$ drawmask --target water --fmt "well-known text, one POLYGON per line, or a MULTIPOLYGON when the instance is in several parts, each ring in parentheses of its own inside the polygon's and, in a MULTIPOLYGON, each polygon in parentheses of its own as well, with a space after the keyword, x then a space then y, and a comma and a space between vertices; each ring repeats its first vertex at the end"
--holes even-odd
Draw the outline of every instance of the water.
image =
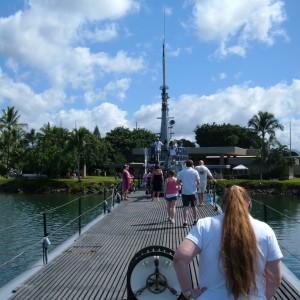
MULTIPOLYGON (((0 287, 10 281, 18 275, 27 270, 39 260, 42 258, 42 240, 44 235, 43 212, 48 210, 47 217, 47 230, 50 234, 51 245, 49 249, 51 251, 78 231, 78 223, 79 203, 79 197, 74 195, 57 194, 53 195, 23 195, 25 194, 12 195, 0 194, 0 287), (21 253, 24 253, 6 265, 5 263, 21 253), (58 209, 50 212, 50 210, 59 207, 58 209)), ((86 213, 81 220, 82 227, 102 213, 102 207, 103 195, 97 195, 81 197, 82 207, 82 213, 86 213)))
MULTIPOLYGON (((41 243, 44 233, 42 212, 46 210, 48 211, 56 207, 61 206, 59 209, 47 214, 47 222, 48 226, 47 231, 51 233, 50 237, 51 245, 50 251, 74 234, 78 231, 78 220, 76 220, 69 225, 61 229, 66 224, 78 216, 78 197, 73 195, 26 195, 22 194, 16 195, 8 195, 0 194, 0 266, 20 253, 25 252, 16 259, 0 268, 0 287, 28 269, 40 259, 42 258, 42 247, 41 243), (12 226, 8 231, 2 229, 12 226), (63 206, 65 204, 70 202, 70 204, 63 206)), ((253 198, 253 207, 251 214, 257 218, 263 220, 264 216, 262 205, 256 202, 258 201, 263 202, 272 207, 281 213, 276 212, 272 209, 268 209, 268 222, 274 230, 278 239, 284 255, 284 262, 296 276, 300 279, 300 239, 298 238, 300 230, 300 198, 283 197, 273 196, 269 197, 263 196, 259 196, 253 198), (299 259, 294 259, 294 255, 299 259)), ((103 196, 99 195, 82 197, 82 209, 83 213, 96 206, 98 206, 82 218, 82 226, 83 226, 99 215, 102 211, 102 206, 98 204, 103 200, 103 196)))
POLYGON ((300 241, 299 237, 300 229, 300 198, 283 196, 258 196, 253 198, 253 206, 251 214, 256 218, 264 221, 264 211, 261 204, 257 203, 256 200, 264 203, 271 208, 267 208, 267 219, 268 223, 274 230, 284 256, 283 261, 292 272, 300 279, 300 241))

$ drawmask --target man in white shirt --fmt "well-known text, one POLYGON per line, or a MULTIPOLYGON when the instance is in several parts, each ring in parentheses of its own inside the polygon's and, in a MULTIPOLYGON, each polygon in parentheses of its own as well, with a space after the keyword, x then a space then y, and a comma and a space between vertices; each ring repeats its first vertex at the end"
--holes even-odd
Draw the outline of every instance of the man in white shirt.
POLYGON ((199 206, 204 206, 204 195, 206 191, 207 185, 207 177, 208 177, 214 181, 216 181, 213 176, 210 170, 204 165, 204 161, 200 159, 199 164, 199 165, 195 167, 195 171, 196 169, 199 174, 200 178, 200 184, 197 190, 198 197, 199 201, 199 206))
POLYGON ((163 144, 159 139, 158 137, 154 143, 155 153, 155 158, 156 162, 159 162, 159 158, 161 154, 161 149, 163 144))
POLYGON ((197 187, 200 183, 200 178, 198 173, 193 167, 193 161, 191 160, 187 160, 185 164, 186 164, 186 168, 185 168, 178 173, 177 178, 178 183, 182 183, 182 194, 183 210, 183 214, 184 220, 183 227, 187 228, 187 215, 189 207, 190 206, 191 206, 194 220, 193 226, 197 223, 197 210, 195 206, 196 200, 197 187))

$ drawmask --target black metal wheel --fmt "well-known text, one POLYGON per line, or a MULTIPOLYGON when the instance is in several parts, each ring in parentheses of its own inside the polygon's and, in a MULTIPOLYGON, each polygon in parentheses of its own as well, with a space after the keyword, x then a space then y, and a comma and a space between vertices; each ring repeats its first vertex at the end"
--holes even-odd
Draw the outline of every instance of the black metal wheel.
POLYGON ((127 273, 127 292, 128 300, 141 300, 162 299, 166 300, 177 299, 185 299, 181 292, 180 288, 173 265, 173 260, 174 252, 173 250, 163 246, 151 246, 142 249, 136 253, 130 262, 127 273))

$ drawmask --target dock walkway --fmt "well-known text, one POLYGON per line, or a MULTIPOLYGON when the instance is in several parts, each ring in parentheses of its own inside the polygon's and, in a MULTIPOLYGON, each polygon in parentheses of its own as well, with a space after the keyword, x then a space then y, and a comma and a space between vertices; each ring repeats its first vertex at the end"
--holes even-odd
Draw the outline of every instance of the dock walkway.
MULTIPOLYGON (((166 221, 166 210, 165 201, 153 202, 148 198, 142 190, 131 194, 129 201, 123 201, 95 225, 76 240, 73 245, 66 250, 17 288, 9 300, 59 300, 85 300, 106 299, 110 300, 127 299, 127 272, 130 261, 138 251, 148 246, 159 245, 175 250, 191 228, 193 220, 189 219, 189 228, 182 228, 183 223, 181 201, 178 202, 175 226, 166 221)), ((300 299, 299 292, 294 291, 292 286, 284 280, 281 287, 274 299, 300 299)), ((218 214, 208 202, 199 209, 199 218, 218 214)), ((191 273, 194 284, 197 284, 197 260, 195 259, 191 266, 191 273)))

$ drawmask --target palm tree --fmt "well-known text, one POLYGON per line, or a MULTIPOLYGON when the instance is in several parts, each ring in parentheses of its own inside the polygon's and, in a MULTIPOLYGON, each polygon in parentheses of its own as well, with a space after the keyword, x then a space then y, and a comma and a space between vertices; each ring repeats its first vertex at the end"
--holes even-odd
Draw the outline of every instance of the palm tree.
POLYGON ((253 131, 257 133, 257 134, 261 139, 261 154, 260 175, 260 179, 262 179, 262 165, 265 160, 266 156, 267 145, 268 145, 270 141, 274 142, 276 140, 276 136, 275 131, 277 129, 284 130, 284 126, 279 123, 279 122, 272 113, 265 112, 259 111, 258 114, 253 116, 248 122, 248 127, 252 128, 253 131))
POLYGON ((80 174, 80 157, 84 155, 84 151, 87 143, 87 141, 86 141, 90 133, 86 128, 82 127, 78 128, 80 129, 75 129, 72 131, 68 141, 69 146, 68 144, 70 150, 76 151, 77 155, 77 161, 78 177, 78 181, 81 181, 80 174))
POLYGON ((35 150, 37 158, 36 162, 39 170, 45 173, 49 176, 59 176, 61 172, 66 172, 70 163, 69 159, 71 158, 67 154, 67 149, 69 136, 70 132, 66 129, 52 125, 48 122, 41 127, 40 130, 36 135, 36 143, 35 150))
POLYGON ((13 140, 12 137, 13 132, 18 131, 23 128, 28 126, 27 125, 26 123, 19 123, 20 116, 18 112, 14 107, 9 107, 9 106, 5 109, 7 110, 2 109, 2 115, 0 118, 0 129, 5 135, 6 161, 6 165, 7 171, 9 168, 10 161, 11 144, 13 140))
POLYGON ((35 129, 30 129, 30 131, 26 133, 25 133, 24 137, 24 141, 26 145, 27 148, 33 148, 35 144, 37 139, 37 135, 35 129))

